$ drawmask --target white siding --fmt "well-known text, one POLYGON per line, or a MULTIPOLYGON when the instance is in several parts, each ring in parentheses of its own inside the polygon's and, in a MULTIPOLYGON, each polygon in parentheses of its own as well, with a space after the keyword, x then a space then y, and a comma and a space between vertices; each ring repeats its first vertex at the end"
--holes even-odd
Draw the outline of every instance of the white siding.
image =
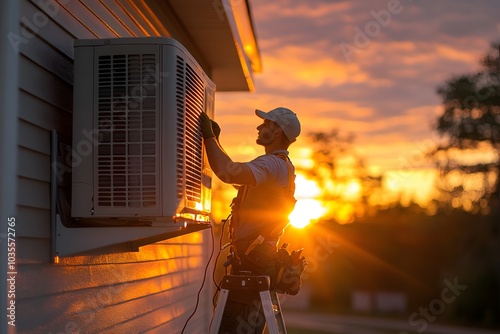
MULTIPOLYGON (((208 253, 204 240, 208 239, 209 231, 194 233, 141 248, 141 252, 87 257, 75 257, 64 259, 58 265, 49 265, 42 263, 24 264, 18 278, 19 288, 22 292, 18 307, 18 333, 51 333, 68 332, 69 327, 75 332, 90 333, 178 333, 195 307, 197 290, 200 288, 208 253)), ((208 327, 210 296, 205 288, 196 317, 190 322, 187 333, 205 333, 208 327)), ((20 247, 28 247, 29 240, 25 245, 20 247)))
MULTIPOLYGON (((95 38, 169 34, 150 13, 144 10, 142 2, 105 0, 71 1, 60 1, 64 5, 57 5, 51 0, 21 0, 20 28, 29 38, 19 45, 19 86, 17 226, 17 260, 19 264, 17 280, 17 333, 178 333, 193 310, 209 254, 210 232, 204 231, 175 238, 141 248, 139 252, 63 258, 59 264, 51 264, 50 251, 50 131, 54 129, 67 136, 71 136, 72 120, 73 42, 75 38, 95 38)), ((211 314, 211 297, 205 288, 197 314, 190 323, 187 333, 206 333, 211 314)))

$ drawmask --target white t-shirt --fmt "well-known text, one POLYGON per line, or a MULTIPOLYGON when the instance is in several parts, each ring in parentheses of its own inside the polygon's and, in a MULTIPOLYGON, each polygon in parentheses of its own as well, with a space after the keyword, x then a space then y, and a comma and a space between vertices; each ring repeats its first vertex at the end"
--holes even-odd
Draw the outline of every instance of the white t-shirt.
MULTIPOLYGON (((239 202, 237 213, 236 226, 234 233, 235 239, 241 239, 250 236, 266 235, 272 231, 275 227, 280 226, 284 228, 288 221, 290 197, 288 193, 288 183, 289 179, 287 162, 275 154, 287 154, 287 151, 277 151, 270 154, 266 154, 258 157, 250 162, 246 163, 252 171, 257 184, 244 186, 240 191, 244 194, 239 202)), ((272 243, 276 243, 279 237, 277 234, 273 239, 265 241, 272 243)))
POLYGON ((286 162, 281 158, 276 155, 282 153, 288 155, 288 152, 285 150, 279 150, 281 151, 276 151, 271 154, 262 155, 251 161, 246 163, 251 170, 253 174, 256 181, 256 185, 261 185, 268 182, 276 182, 277 186, 286 187, 288 183, 288 168, 286 162))

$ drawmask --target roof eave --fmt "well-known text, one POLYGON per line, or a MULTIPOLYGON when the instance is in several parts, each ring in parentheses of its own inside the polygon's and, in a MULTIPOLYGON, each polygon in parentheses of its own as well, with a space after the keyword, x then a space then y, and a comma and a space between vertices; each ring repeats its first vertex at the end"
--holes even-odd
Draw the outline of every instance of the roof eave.
POLYGON ((261 71, 261 61, 254 30, 248 1, 234 0, 166 0, 162 1, 148 0, 142 0, 147 2, 148 6, 156 13, 169 32, 171 37, 177 40, 186 47, 217 86, 217 91, 251 91, 255 89, 253 73, 261 71))

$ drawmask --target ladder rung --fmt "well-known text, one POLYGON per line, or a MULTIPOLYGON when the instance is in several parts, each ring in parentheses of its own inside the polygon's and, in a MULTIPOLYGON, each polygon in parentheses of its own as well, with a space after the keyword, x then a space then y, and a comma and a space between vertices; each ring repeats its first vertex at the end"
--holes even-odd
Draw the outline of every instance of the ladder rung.
POLYGON ((235 289, 242 289, 249 290, 264 291, 269 290, 270 286, 270 280, 268 276, 254 276, 232 275, 226 275, 223 279, 221 286, 222 289, 226 289, 230 290, 235 289))

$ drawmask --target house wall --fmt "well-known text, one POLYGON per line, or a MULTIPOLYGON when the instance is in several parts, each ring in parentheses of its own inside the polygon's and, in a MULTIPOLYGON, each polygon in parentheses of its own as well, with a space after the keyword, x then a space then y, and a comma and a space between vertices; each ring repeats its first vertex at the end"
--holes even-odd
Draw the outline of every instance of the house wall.
MULTIPOLYGON (((17 234, 16 329, 18 333, 179 333, 195 306, 209 254, 210 231, 198 232, 142 247, 139 252, 62 258, 58 264, 51 263, 50 168, 50 132, 54 129, 63 135, 71 136, 72 123, 73 45, 74 38, 96 38, 158 35, 169 36, 168 32, 140 0, 89 0, 85 1, 69 0, 19 0, 19 38, 11 45, 18 50, 19 73, 17 206, 16 229, 17 234)), ((211 315, 211 294, 206 287, 196 315, 191 321, 186 333, 206 333, 211 315)))

